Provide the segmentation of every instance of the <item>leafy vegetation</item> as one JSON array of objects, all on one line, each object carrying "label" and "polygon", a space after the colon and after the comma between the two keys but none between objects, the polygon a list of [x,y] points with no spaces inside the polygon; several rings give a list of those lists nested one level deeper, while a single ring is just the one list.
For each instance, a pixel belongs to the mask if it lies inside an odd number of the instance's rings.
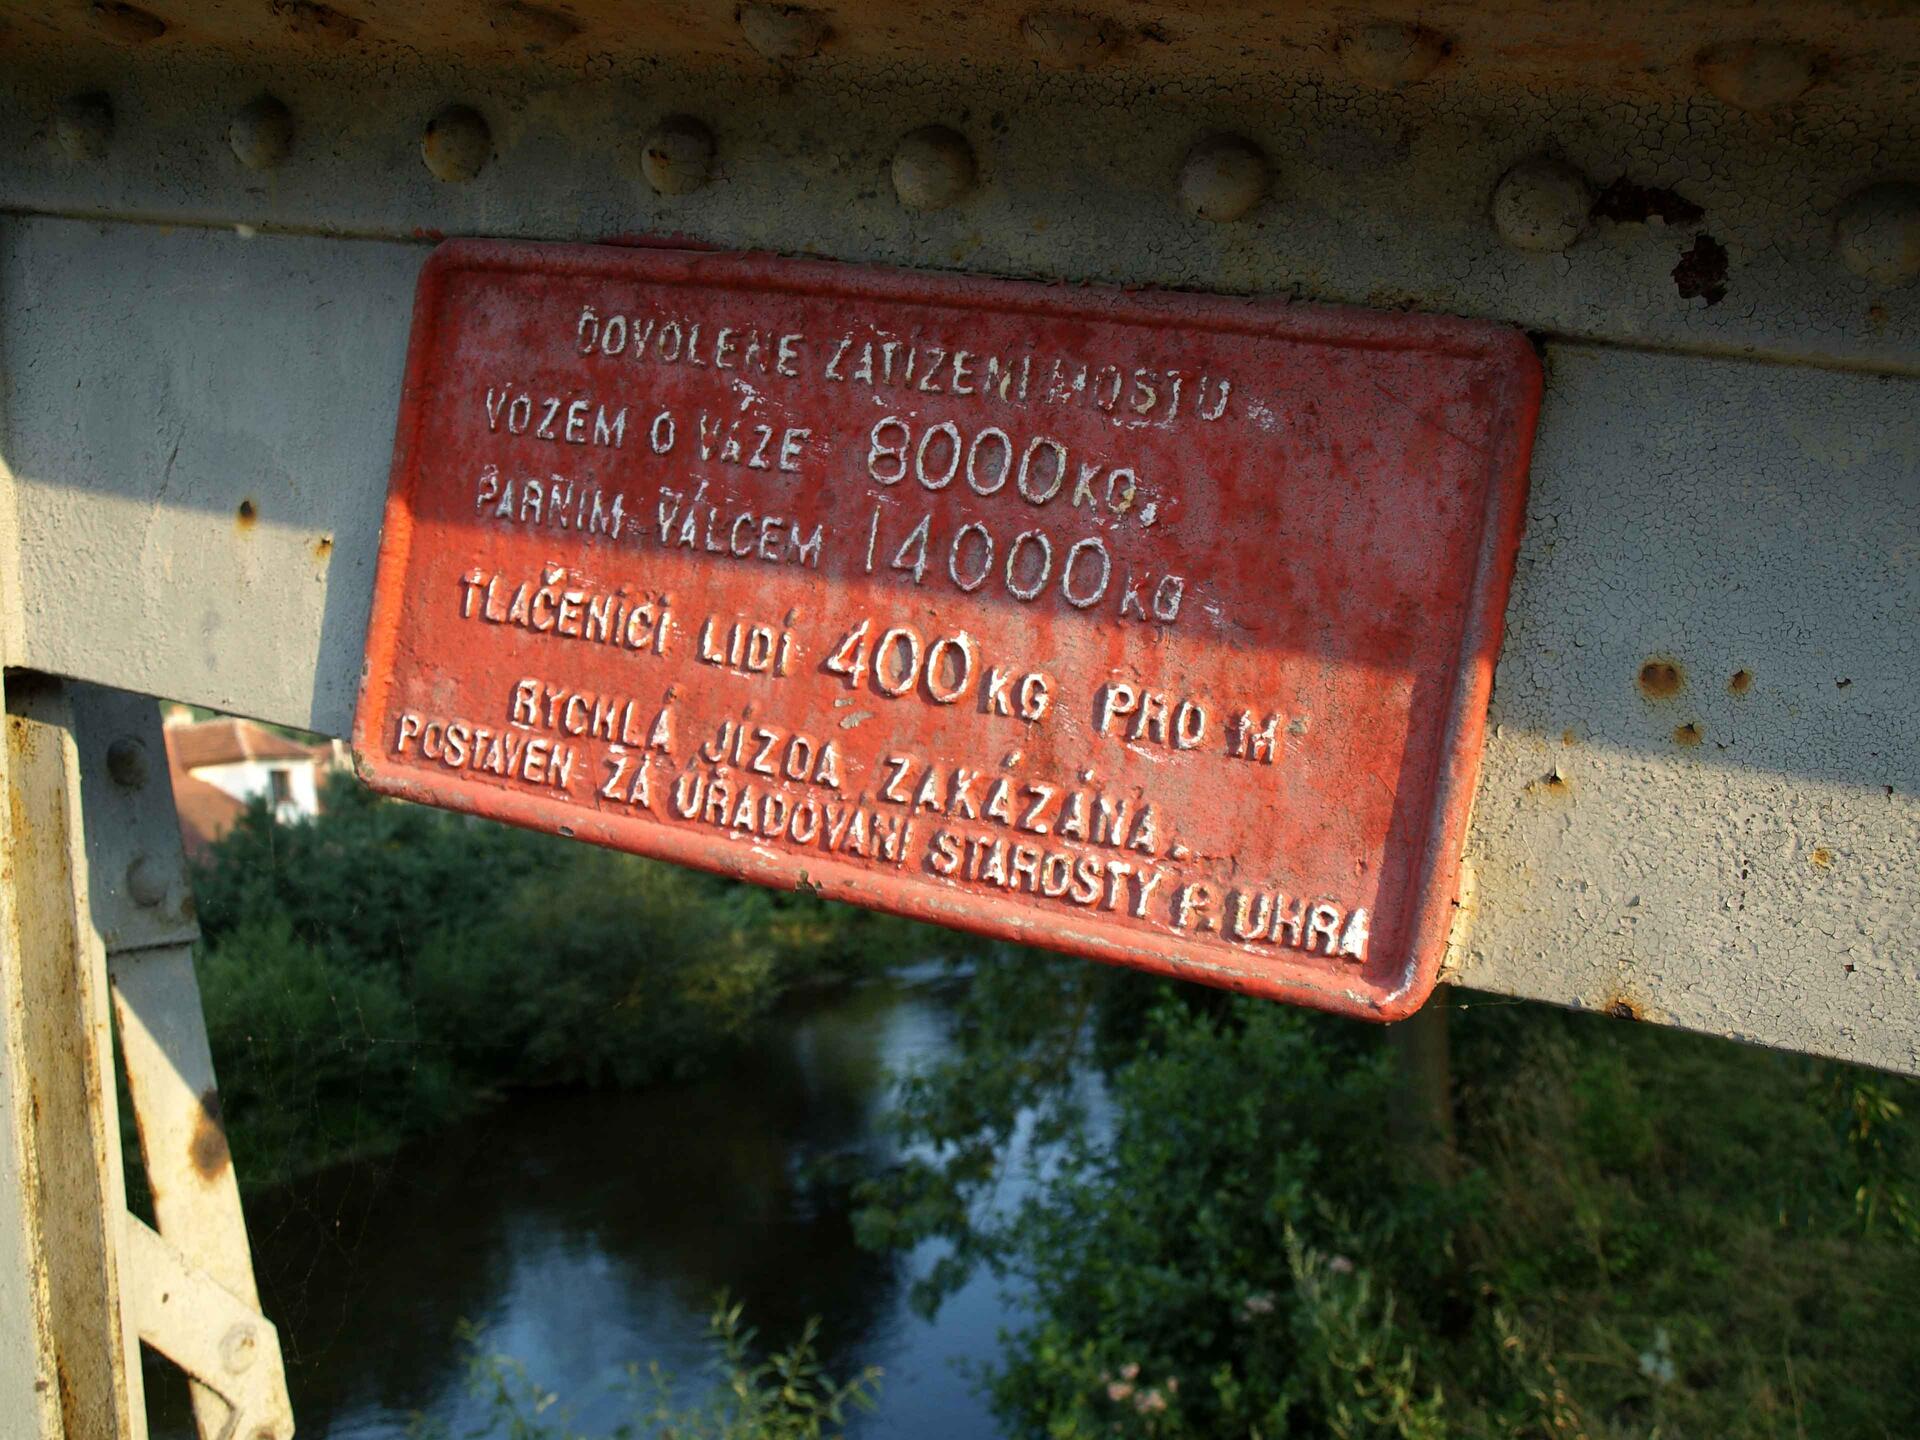
[{"label": "leafy vegetation", "polygon": [[319,817],[282,825],[257,803],[202,864],[194,880],[204,938],[198,970],[227,1123],[243,1182],[277,1182],[335,1160],[380,1153],[513,1087],[636,1086],[684,1078],[751,1038],[760,1019],[793,987],[845,979],[944,949],[945,935],[801,894],[778,894],[538,834],[381,799],[342,777],[329,784]]},{"label": "leafy vegetation", "polygon": [[[706,1398],[689,1406],[678,1404],[676,1380],[655,1365],[644,1371],[629,1365],[622,1387],[633,1417],[605,1434],[610,1440],[842,1440],[850,1414],[874,1409],[882,1372],[871,1366],[849,1381],[836,1383],[822,1370],[817,1353],[818,1320],[810,1320],[790,1347],[756,1360],[756,1332],[743,1324],[742,1307],[721,1296],[708,1326],[714,1353]],[[468,1326],[470,1388],[487,1403],[487,1420],[472,1439],[494,1436],[509,1440],[591,1440],[575,1428],[560,1396],[537,1385],[519,1360],[488,1348],[484,1331]],[[444,1426],[421,1418],[411,1430],[415,1440],[449,1440]]]},{"label": "leafy vegetation", "polygon": [[[919,1298],[932,1308],[977,1265],[987,1265],[1028,1292],[1033,1321],[1009,1339],[991,1394],[1009,1436],[1340,1437],[1344,1440],[1443,1440],[1447,1437],[1903,1436],[1920,1433],[1920,1264],[1911,1197],[1920,1180],[1903,1115],[1916,1087],[1862,1071],[1665,1031],[1504,1002],[1459,1006],[1453,1020],[1453,1149],[1444,1166],[1419,1163],[1389,1137],[1408,1082],[1377,1030],[1028,954],[984,960],[966,1010],[958,1058],[909,1082],[895,1121],[907,1160],[865,1187],[864,1238],[881,1247],[945,1238],[952,1253]],[[1034,1198],[1010,1214],[993,1203],[1015,1130],[1026,1126]]]},{"label": "leafy vegetation", "polygon": [[[1020,1289],[1027,1316],[987,1384],[1006,1435],[1050,1440],[1331,1437],[1347,1440],[1901,1436],[1920,1434],[1920,1165],[1910,1117],[1920,1086],[1849,1067],[1514,1002],[1471,1000],[1416,1024],[1447,1025],[1452,1073],[1418,1069],[1376,1029],[1026,951],[977,953],[952,1059],[902,1079],[892,1117],[898,1161],[860,1186],[862,1240],[880,1250],[945,1242],[916,1299],[931,1310],[983,1265]],[[203,994],[236,1157],[250,1179],[279,1179],[343,1156],[378,1152],[518,1086],[640,1086],[684,1078],[752,1039],[758,1021],[793,988],[955,949],[955,939],[798,895],[773,894],[561,841],[383,801],[337,783],[319,820],[281,827],[257,809],[218,847],[200,877]],[[736,1307],[715,1315],[718,1384],[689,1409],[663,1374],[633,1370],[628,1436],[676,1440],[815,1440],[840,1433],[874,1397],[873,1373],[837,1385],[820,1372],[812,1327],[788,1350],[761,1361]],[[474,1369],[496,1433],[517,1440],[577,1440],[559,1400],[474,1335]],[[1029,1167],[1024,1203],[1005,1205],[1007,1166]]]}]

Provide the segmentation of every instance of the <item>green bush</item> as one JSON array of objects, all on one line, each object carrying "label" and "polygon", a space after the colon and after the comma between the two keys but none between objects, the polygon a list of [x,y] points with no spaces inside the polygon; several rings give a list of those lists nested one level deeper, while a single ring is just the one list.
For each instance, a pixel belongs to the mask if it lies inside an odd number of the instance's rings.
[{"label": "green bush", "polygon": [[[1018,1437],[1340,1437],[1344,1440],[1452,1440],[1456,1437],[1728,1437],[1920,1435],[1920,1251],[1907,1224],[1919,1178],[1905,1123],[1912,1083],[1665,1030],[1503,1002],[1459,1007],[1452,1028],[1454,1149],[1438,1171],[1396,1151],[1394,1116],[1416,1099],[1378,1029],[1030,955],[985,958],[959,1032],[961,1053],[906,1085],[897,1122],[900,1160],[863,1188],[862,1239],[895,1248],[942,1237],[952,1248],[926,1298],[935,1303],[982,1263],[1022,1288],[1033,1319],[1008,1340],[990,1391],[1007,1435]],[[1025,1204],[999,1206],[1015,1134],[1027,1136]],[[1090,1106],[1083,1074],[1090,1061],[1106,1076],[1104,1107]]]},{"label": "green bush", "polygon": [[197,869],[195,884],[203,935],[199,975],[236,1163],[245,1182],[281,1180],[332,1160],[377,1153],[445,1122],[506,1088],[537,1085],[632,1086],[687,1077],[746,1039],[784,991],[803,983],[838,982],[943,949],[940,932],[831,904],[810,893],[778,894],[595,847],[376,797],[348,777],[333,778],[318,817],[281,825],[256,803]]},{"label": "green bush", "polygon": [[464,1107],[463,1089],[441,1052],[421,1040],[414,1009],[390,969],[342,966],[321,949],[298,938],[284,917],[249,918],[203,948],[197,967],[232,1153],[253,1180],[280,1181],[323,1162],[388,1150],[406,1135],[449,1120]]},{"label": "green bush", "polygon": [[445,1044],[469,1072],[509,1085],[558,1084],[631,1086],[690,1073],[720,1048],[745,1038],[775,998],[775,957],[758,932],[768,907],[760,894],[678,870],[601,850],[584,850],[553,870],[530,875],[512,886],[495,913],[480,924],[439,929],[418,954],[416,1000]]},{"label": "green bush", "polygon": [[[869,1367],[849,1381],[836,1383],[822,1370],[817,1357],[818,1317],[809,1320],[792,1345],[763,1359],[755,1359],[756,1331],[743,1325],[742,1308],[721,1297],[708,1324],[713,1353],[709,1386],[703,1402],[679,1405],[675,1379],[659,1368],[629,1365],[623,1386],[632,1416],[609,1432],[604,1440],[843,1440],[851,1412],[874,1410],[882,1371]],[[470,1326],[464,1332],[469,1348],[468,1380],[473,1393],[488,1403],[484,1426],[464,1433],[468,1440],[591,1440],[577,1429],[562,1397],[539,1386],[519,1360],[488,1348],[484,1331]],[[410,1431],[413,1440],[449,1440],[444,1425],[417,1417]]]}]

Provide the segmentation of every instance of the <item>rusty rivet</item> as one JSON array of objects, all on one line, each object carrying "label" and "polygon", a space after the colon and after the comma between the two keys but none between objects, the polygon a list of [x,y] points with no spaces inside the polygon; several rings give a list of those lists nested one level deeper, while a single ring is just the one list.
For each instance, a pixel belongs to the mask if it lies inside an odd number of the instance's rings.
[{"label": "rusty rivet", "polygon": [[220,1352],[223,1366],[231,1374],[239,1374],[251,1367],[257,1357],[258,1350],[257,1335],[253,1326],[243,1323],[235,1323],[220,1340]]},{"label": "rusty rivet", "polygon": [[1709,48],[1696,57],[1696,69],[1704,86],[1720,100],[1737,108],[1757,112],[1776,109],[1794,102],[1810,88],[1816,76],[1815,56],[1803,47],[1785,42],[1750,40]]},{"label": "rusty rivet", "polygon": [[1181,203],[1191,215],[1216,223],[1229,223],[1243,218],[1266,196],[1271,172],[1263,149],[1242,136],[1220,133],[1197,142],[1188,152],[1179,171],[1178,188]]},{"label": "rusty rivet", "polygon": [[261,171],[272,169],[282,163],[290,152],[293,138],[293,119],[287,107],[275,97],[263,94],[250,102],[235,114],[228,127],[228,140],[235,156],[246,169]]},{"label": "rusty rivet", "polygon": [[494,8],[493,26],[531,54],[564,44],[580,32],[580,25],[570,16],[555,10],[523,0],[508,0]]},{"label": "rusty rivet", "polygon": [[106,156],[113,136],[115,121],[111,105],[106,95],[97,92],[70,97],[56,109],[52,122],[52,139],[68,160],[77,163],[96,163]]},{"label": "rusty rivet", "polygon": [[1088,68],[1112,58],[1119,51],[1120,35],[1114,23],[1102,17],[1072,10],[1048,9],[1031,12],[1021,20],[1022,37],[1029,51],[1042,60],[1069,67]]},{"label": "rusty rivet", "polygon": [[163,865],[152,857],[144,854],[138,856],[129,864],[126,874],[127,891],[136,904],[148,908],[156,906],[165,899],[169,888],[167,871]]},{"label": "rusty rivet", "polygon": [[128,789],[138,789],[146,783],[150,774],[148,750],[143,741],[133,736],[121,736],[110,743],[106,755],[106,762],[109,774],[116,784]]},{"label": "rusty rivet", "polygon": [[358,19],[317,0],[269,0],[268,10],[283,21],[289,31],[298,36],[323,40],[335,44],[344,44],[357,38],[362,27]]},{"label": "rusty rivet", "polygon": [[127,44],[140,44],[156,39],[165,33],[168,27],[165,21],[144,9],[114,0],[96,0],[89,10],[95,25],[114,40]]},{"label": "rusty rivet", "polygon": [[1883,287],[1896,287],[1912,283],[1920,274],[1920,185],[1882,182],[1858,192],[1845,203],[1835,223],[1835,241],[1844,264],[1855,274]]},{"label": "rusty rivet", "polygon": [[966,138],[946,126],[930,125],[911,132],[902,139],[891,161],[891,177],[899,201],[909,209],[921,212],[937,212],[954,204],[972,188],[978,172],[973,151]]},{"label": "rusty rivet", "polygon": [[1518,163],[1504,174],[1495,188],[1491,207],[1494,226],[1505,243],[1514,248],[1537,253],[1562,252],[1574,244],[1585,230],[1593,200],[1593,190],[1585,175],[1570,164],[1548,156],[1535,156]]},{"label": "rusty rivet", "polygon": [[644,143],[641,164],[646,181],[657,194],[680,195],[696,191],[706,184],[710,176],[714,151],[714,138],[707,126],[693,116],[675,115],[662,120]]},{"label": "rusty rivet", "polygon": [[1385,22],[1364,25],[1341,37],[1335,49],[1349,76],[1381,89],[1396,89],[1425,79],[1451,49],[1445,37],[1422,26],[1407,23]]},{"label": "rusty rivet", "polygon": [[765,59],[780,62],[804,59],[817,54],[832,32],[820,12],[802,7],[775,4],[755,3],[742,6],[738,19],[743,35],[750,47]]},{"label": "rusty rivet", "polygon": [[423,161],[434,176],[444,182],[463,182],[473,179],[487,165],[492,153],[492,138],[486,120],[472,108],[462,105],[452,105],[442,110],[428,121],[422,136],[421,147]]}]

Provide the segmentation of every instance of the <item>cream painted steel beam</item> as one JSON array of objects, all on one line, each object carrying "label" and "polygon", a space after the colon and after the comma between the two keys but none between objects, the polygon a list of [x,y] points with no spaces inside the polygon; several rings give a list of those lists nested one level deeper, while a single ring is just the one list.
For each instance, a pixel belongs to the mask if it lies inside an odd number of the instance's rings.
[{"label": "cream painted steel beam", "polygon": [[[368,0],[353,7],[78,7],[24,0],[0,35],[0,478],[11,656],[49,671],[344,735],[357,685],[414,278],[436,233],[600,240],[636,235],[1070,282],[1166,286],[1479,315],[1533,331],[1548,369],[1527,526],[1498,675],[1452,976],[1483,987],[1920,1072],[1920,960],[1906,936],[1920,901],[1920,198],[1920,10],[1819,4],[1380,3],[1365,15],[1304,7],[1115,7],[1091,19],[990,0],[934,27],[896,0],[849,0],[831,12],[677,0],[636,27],[621,0],[481,10]],[[1194,170],[1193,149],[1218,134],[1256,159],[1257,185]],[[955,131],[969,167],[903,141],[929,123]]]},{"label": "cream painted steel beam", "polygon": [[[1531,497],[1468,855],[1478,876],[1453,977],[1481,987],[1920,1072],[1920,977],[1907,932],[1920,900],[1920,381],[1896,377],[1551,341]],[[0,313],[0,353],[15,381],[4,452],[15,476],[28,658],[40,667],[338,735],[347,731],[357,680],[412,283],[426,247],[18,219],[0,231],[0,287],[37,302]],[[97,277],[130,272],[141,284],[103,289]]]}]

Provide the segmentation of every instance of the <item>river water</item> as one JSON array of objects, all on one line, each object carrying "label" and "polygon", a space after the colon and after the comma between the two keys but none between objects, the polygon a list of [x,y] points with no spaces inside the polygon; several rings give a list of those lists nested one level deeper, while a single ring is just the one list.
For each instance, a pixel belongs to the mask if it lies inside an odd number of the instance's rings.
[{"label": "river water", "polygon": [[[616,1391],[628,1364],[654,1361],[688,1380],[690,1402],[704,1386],[704,1330],[717,1291],[730,1291],[765,1338],[783,1344],[810,1315],[820,1315],[828,1371],[841,1377],[871,1363],[886,1370],[879,1410],[851,1427],[861,1437],[970,1440],[995,1434],[991,1416],[965,1373],[994,1359],[998,1328],[1019,1319],[1017,1305],[991,1277],[977,1276],[928,1323],[909,1309],[907,1289],[940,1255],[933,1245],[906,1256],[873,1256],[854,1244],[846,1186],[818,1176],[822,1160],[887,1157],[880,1121],[892,1099],[891,1076],[946,1056],[961,981],[934,966],[868,983],[778,1017],[753,1052],[703,1082],[639,1093],[518,1097],[375,1166],[349,1167],[249,1203],[249,1223],[266,1312],[279,1325],[301,1440],[398,1440],[421,1413],[460,1436],[484,1418],[484,1406],[469,1393],[460,1321],[484,1325],[487,1347],[513,1356],[572,1410],[577,1430],[602,1435],[631,1413]],[[191,1437],[182,1381],[149,1364],[149,1403],[155,1440]]]}]

